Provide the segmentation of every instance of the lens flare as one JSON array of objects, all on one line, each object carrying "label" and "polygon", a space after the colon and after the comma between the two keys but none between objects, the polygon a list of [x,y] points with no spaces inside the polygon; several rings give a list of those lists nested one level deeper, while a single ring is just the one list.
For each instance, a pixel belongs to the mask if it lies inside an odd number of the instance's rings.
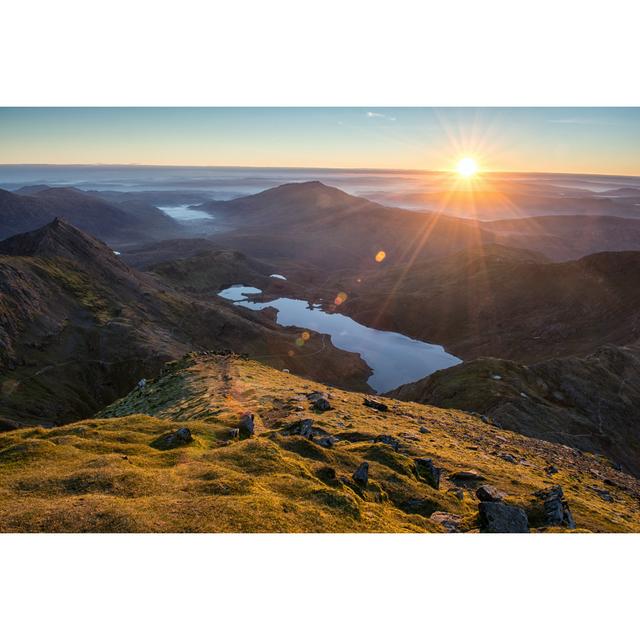
[{"label": "lens flare", "polygon": [[375,257],[375,261],[379,263],[385,260],[386,256],[386,252],[381,250],[381,251],[378,252]]}]

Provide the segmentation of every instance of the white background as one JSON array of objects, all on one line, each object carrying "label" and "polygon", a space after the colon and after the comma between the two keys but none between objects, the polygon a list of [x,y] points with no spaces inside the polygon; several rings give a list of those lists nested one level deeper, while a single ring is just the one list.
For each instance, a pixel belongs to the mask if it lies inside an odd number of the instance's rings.
[{"label": "white background", "polygon": [[[633,2],[514,1],[321,1],[149,2],[23,1],[3,5],[0,15],[0,105],[505,105],[639,105],[638,15]],[[640,539],[636,535],[496,536],[104,536],[0,535],[0,631],[5,638],[295,638],[350,639],[368,638],[630,638],[638,635],[636,610]]]}]

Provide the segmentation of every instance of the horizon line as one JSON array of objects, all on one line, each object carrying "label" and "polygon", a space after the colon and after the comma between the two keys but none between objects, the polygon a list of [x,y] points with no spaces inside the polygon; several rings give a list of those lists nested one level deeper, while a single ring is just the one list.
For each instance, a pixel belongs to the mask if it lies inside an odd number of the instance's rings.
[{"label": "horizon line", "polygon": [[[329,167],[242,165],[188,165],[133,163],[0,163],[0,167],[82,167],[161,168],[206,169],[253,169],[325,171],[399,173],[434,174],[455,174],[455,171],[440,169],[412,169],[357,167]],[[501,175],[507,174],[514,175],[568,175],[579,176],[639,178],[640,174],[618,174],[579,172],[539,171],[487,170],[477,172],[480,176],[488,174]]]}]

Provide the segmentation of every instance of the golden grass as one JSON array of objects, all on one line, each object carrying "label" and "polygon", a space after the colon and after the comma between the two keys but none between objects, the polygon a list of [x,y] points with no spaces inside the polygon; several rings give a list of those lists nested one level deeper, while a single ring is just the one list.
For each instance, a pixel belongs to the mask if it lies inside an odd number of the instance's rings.
[{"label": "golden grass", "polygon": [[[333,410],[320,414],[313,412],[303,393],[317,389],[319,385],[240,358],[194,357],[174,366],[164,377],[107,408],[101,417],[51,429],[27,428],[0,435],[0,531],[217,532],[417,532],[444,531],[428,517],[436,510],[462,515],[462,530],[476,530],[477,502],[472,489],[465,489],[462,501],[449,490],[457,488],[449,476],[456,471],[474,469],[507,495],[507,502],[527,508],[533,528],[539,525],[539,501],[532,493],[553,483],[562,485],[580,531],[640,531],[638,481],[614,470],[606,460],[494,428],[463,412],[389,400],[390,412],[381,414],[362,405],[363,395],[319,386],[330,393]],[[300,437],[284,435],[282,427],[304,417],[312,417],[315,426],[341,439],[330,449]],[[417,476],[413,458],[428,457],[444,470],[440,490],[433,489]],[[194,442],[164,452],[151,445],[159,436],[185,426],[191,430]],[[259,417],[254,438],[237,440],[228,433],[245,410]],[[364,492],[350,481],[352,473],[365,460],[369,462],[369,485]],[[399,451],[374,439],[383,434],[396,436],[401,445]],[[593,488],[607,488],[615,502],[605,502]],[[550,477],[543,470],[554,463],[561,471]],[[508,452],[520,462],[513,464],[498,457]]]}]

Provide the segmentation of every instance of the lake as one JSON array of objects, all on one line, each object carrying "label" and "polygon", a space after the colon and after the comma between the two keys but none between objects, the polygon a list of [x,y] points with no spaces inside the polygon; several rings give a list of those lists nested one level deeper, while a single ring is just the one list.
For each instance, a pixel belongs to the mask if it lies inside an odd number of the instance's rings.
[{"label": "lake", "polygon": [[171,217],[179,221],[202,220],[202,219],[213,220],[213,216],[204,211],[197,210],[188,208],[191,205],[184,204],[186,205],[174,206],[162,206],[156,207]]},{"label": "lake", "polygon": [[287,327],[296,327],[330,335],[333,345],[342,350],[358,353],[373,371],[368,383],[376,392],[383,393],[409,382],[415,381],[429,375],[435,371],[457,365],[463,361],[444,350],[442,346],[415,340],[398,333],[378,330],[367,327],[342,314],[326,312],[304,300],[280,298],[266,302],[253,302],[246,297],[261,293],[261,289],[242,285],[235,285],[219,292],[220,296],[239,306],[258,311],[270,307],[277,309],[277,324]]}]

